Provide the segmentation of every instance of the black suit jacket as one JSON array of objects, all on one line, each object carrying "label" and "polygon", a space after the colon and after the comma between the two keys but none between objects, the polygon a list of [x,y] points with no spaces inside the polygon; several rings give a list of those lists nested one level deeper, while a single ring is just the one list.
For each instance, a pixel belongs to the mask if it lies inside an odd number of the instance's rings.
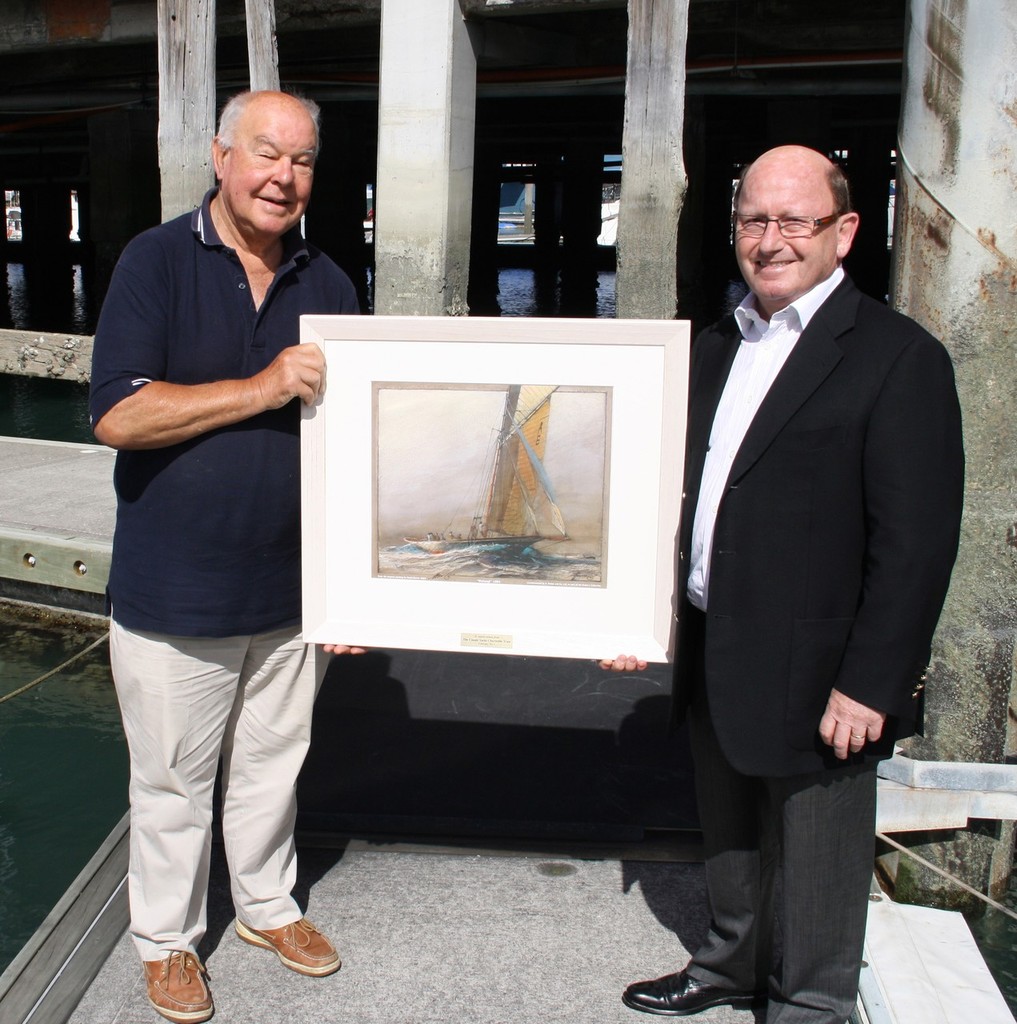
[{"label": "black suit jacket", "polygon": [[[923,675],[957,549],[963,489],[963,457],[960,414],[951,361],[943,346],[914,322],[863,295],[847,278],[814,315],[767,394],[738,451],[719,508],[713,543],[705,641],[705,681],[712,721],[728,761],[746,775],[784,776],[837,764],[817,732],[832,687],[890,716],[882,740],[866,754],[888,756],[894,739],[914,732],[920,702],[914,694]],[[693,346],[684,502],[679,547],[679,610],[683,606],[691,532],[712,421],[741,338],[733,315],[701,333]],[[692,681],[680,629],[675,678],[677,708],[686,706]]]}]

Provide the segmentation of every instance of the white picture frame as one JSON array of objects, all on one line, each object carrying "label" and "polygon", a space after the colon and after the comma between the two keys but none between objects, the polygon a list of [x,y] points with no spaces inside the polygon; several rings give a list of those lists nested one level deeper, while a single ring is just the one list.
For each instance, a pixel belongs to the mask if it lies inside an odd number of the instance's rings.
[{"label": "white picture frame", "polygon": [[[301,429],[303,636],[310,643],[598,659],[629,653],[658,664],[672,659],[674,636],[675,543],[682,487],[690,334],[688,321],[302,315],[300,341],[321,346],[328,365],[325,391],[314,406],[304,407]],[[451,505],[453,485],[476,475],[475,433],[497,439],[522,433],[539,416],[546,418],[533,443],[519,441],[515,458],[536,464],[541,483],[527,499],[527,529],[474,527],[469,512],[439,524]],[[536,522],[554,511],[581,523],[579,539],[565,526],[560,536]],[[454,458],[446,448],[446,435],[463,440]],[[553,469],[567,481],[564,491],[554,493]],[[451,459],[459,476],[447,475]]]}]

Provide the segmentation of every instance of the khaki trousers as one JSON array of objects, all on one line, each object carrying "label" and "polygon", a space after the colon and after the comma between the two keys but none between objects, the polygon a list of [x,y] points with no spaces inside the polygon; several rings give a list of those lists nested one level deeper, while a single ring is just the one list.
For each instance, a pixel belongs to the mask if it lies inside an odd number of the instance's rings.
[{"label": "khaki trousers", "polygon": [[205,932],[214,783],[220,755],[223,767],[222,825],[236,916],[255,929],[278,928],[299,918],[302,912],[290,894],[297,876],[293,832],[296,814],[295,782],[309,745],[312,709],[329,657],[319,648],[306,646],[292,628],[260,635],[223,638],[176,637],[127,629],[112,621],[110,639],[111,664],[129,749],[131,821],[129,886],[132,936],[143,960],[159,959],[169,950],[196,950]]}]

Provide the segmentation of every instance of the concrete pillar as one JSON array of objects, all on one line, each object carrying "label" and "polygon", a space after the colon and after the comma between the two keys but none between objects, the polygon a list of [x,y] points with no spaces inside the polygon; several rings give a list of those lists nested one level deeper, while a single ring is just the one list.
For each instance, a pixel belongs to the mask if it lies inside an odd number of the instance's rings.
[{"label": "concrete pillar", "polygon": [[674,319],[677,305],[676,262],[678,219],[686,187],[682,150],[682,135],[685,88],[685,62],[689,0],[629,0],[629,27],[623,146],[623,169],[617,243],[617,317]]},{"label": "concrete pillar", "polygon": [[[927,737],[909,745],[915,758],[997,762],[1015,750],[1007,721],[1013,721],[1014,654],[1017,629],[1017,514],[1017,375],[1014,371],[1017,341],[1017,127],[1013,72],[1017,59],[1017,8],[1008,0],[911,0],[906,43],[905,78],[898,155],[893,303],[943,339],[954,359],[964,419],[967,477],[960,555],[937,635],[927,694]],[[983,890],[1002,890],[1012,864],[1012,836],[1008,827],[998,834],[909,835],[906,840],[917,852]],[[967,895],[902,856],[897,893],[919,901],[966,907]]]},{"label": "concrete pillar", "polygon": [[603,153],[584,145],[572,144],[565,157],[562,202],[562,254],[560,313],[564,316],[595,316],[597,307],[598,267],[597,239],[601,230],[601,213],[603,170]]},{"label": "concrete pillar", "polygon": [[38,182],[21,188],[23,246],[22,253],[29,323],[43,330],[64,330],[70,320],[73,301],[73,277],[70,259],[69,238],[71,224],[70,186],[63,183]]},{"label": "concrete pillar", "polygon": [[[703,326],[712,319],[707,301],[704,276],[704,256],[709,241],[705,238],[706,218],[707,143],[705,135],[706,121],[702,97],[692,97],[687,104],[683,138],[684,159],[689,176],[689,188],[684,198],[679,223],[677,256],[677,284],[678,314],[681,318],[691,320],[695,326]],[[709,244],[717,240],[711,238]]]},{"label": "concrete pillar", "polygon": [[113,268],[125,244],[139,232],[160,222],[160,186],[158,162],[157,119],[155,111],[119,109],[93,115],[88,119],[90,180],[89,199],[84,215],[87,219],[87,231],[94,253],[94,300],[98,308],[105,294]]},{"label": "concrete pillar", "polygon": [[[4,201],[4,229],[0,234],[0,327],[10,327],[10,301],[7,264],[11,257],[12,246],[8,243],[6,228],[6,204]],[[5,190],[0,195],[5,195],[7,188],[17,187],[9,184],[0,166],[0,189]]]},{"label": "concrete pillar", "polygon": [[359,127],[352,122],[344,107],[332,104],[322,107],[322,147],[315,169],[313,194],[305,218],[305,234],[308,240],[328,254],[350,277],[356,287],[362,310],[368,311],[367,268],[371,258],[364,240],[364,221],[367,213],[366,185],[373,180],[373,166],[365,157],[365,147],[373,148],[373,132],[368,132],[366,141]]},{"label": "concrete pillar", "polygon": [[889,187],[894,171],[891,152],[896,146],[895,135],[889,127],[869,126],[849,134],[847,142],[848,158],[846,170],[851,183],[854,206],[860,216],[860,228],[845,265],[859,289],[884,302],[889,292],[889,277],[890,255],[887,247]]},{"label": "concrete pillar", "polygon": [[54,257],[65,259],[67,255],[71,223],[70,196],[70,185],[47,182],[35,182],[21,188],[23,248],[26,258],[33,261],[50,259]]},{"label": "concrete pillar", "polygon": [[772,98],[765,102],[765,144],[761,149],[780,144],[795,144],[807,146],[823,152],[829,152],[834,147],[832,108],[828,97],[806,96]]},{"label": "concrete pillar", "polygon": [[375,229],[375,313],[394,315],[466,315],[468,278],[476,98],[476,58],[458,0],[382,0],[379,105],[378,163]]},{"label": "concrete pillar", "polygon": [[535,267],[534,282],[536,307],[551,316],[557,309],[559,302],[559,270],[562,258],[561,241],[563,226],[563,183],[561,177],[562,166],[560,159],[544,158],[537,162],[535,170],[535,218],[534,225]]},{"label": "concrete pillar", "polygon": [[734,255],[731,233],[732,180],[740,174],[744,164],[755,158],[765,146],[751,139],[746,142],[725,133],[718,133],[719,138],[710,137],[702,155],[703,165],[696,188],[702,190],[703,246],[700,257],[702,278],[707,289],[701,299],[700,319],[693,325],[700,329],[733,309],[738,300],[733,296],[745,294],[745,286]]},{"label": "concrete pillar", "polygon": [[84,180],[74,184],[77,206],[77,232],[78,242],[71,245],[71,262],[80,268],[80,281],[75,286],[73,319],[70,324],[75,333],[91,334],[94,330],[100,307],[96,297],[95,249],[91,233],[91,219],[92,191],[90,181]]},{"label": "concrete pillar", "polygon": [[499,260],[498,247],[498,221],[501,187],[501,163],[491,155],[476,161],[473,189],[470,266],[468,295],[471,314],[477,316],[496,316],[500,314],[498,299]]},{"label": "concrete pillar", "polygon": [[[0,163],[0,190],[4,190],[0,194],[3,198],[4,229],[0,234],[0,264],[5,263],[8,257],[8,242],[6,226],[6,192],[9,187],[12,191],[17,188],[16,184],[8,185],[7,180],[6,173],[2,163]],[[0,289],[4,286],[5,281],[0,281]],[[0,278],[5,278],[6,274],[0,274]]]},{"label": "concrete pillar", "polygon": [[162,220],[166,221],[195,207],[215,179],[211,159],[211,144],[215,127],[215,0],[158,0],[159,138],[159,162],[161,174]]}]

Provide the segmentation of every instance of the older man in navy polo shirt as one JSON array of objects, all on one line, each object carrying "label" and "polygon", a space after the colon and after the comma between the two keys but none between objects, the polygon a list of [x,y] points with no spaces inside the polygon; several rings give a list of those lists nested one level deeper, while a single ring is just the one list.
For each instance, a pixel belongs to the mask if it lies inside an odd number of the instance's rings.
[{"label": "older man in navy polo shirt", "polygon": [[118,507],[108,594],[111,611],[111,661],[131,757],[131,931],[144,964],[149,1000],[160,1015],[177,1022],[207,1021],[214,1011],[197,947],[205,931],[213,788],[220,753],[223,761],[223,827],[239,936],[275,953],[286,967],[305,975],[325,976],[341,966],[334,945],[304,918],[291,893],[295,878],[295,781],[309,742],[312,707],[330,650],[308,648],[300,638],[299,403],[314,403],[324,383],[325,363],[319,347],[299,344],[299,314],[357,312],[356,294],[346,274],[301,236],[298,226],[310,196],[318,144],[318,107],[309,100],[266,90],[235,96],[224,108],[212,152],[218,183],[196,211],[141,234],[127,246],[117,266],[101,314],[94,345],[90,413],[96,438],[119,450],[115,473]]}]

